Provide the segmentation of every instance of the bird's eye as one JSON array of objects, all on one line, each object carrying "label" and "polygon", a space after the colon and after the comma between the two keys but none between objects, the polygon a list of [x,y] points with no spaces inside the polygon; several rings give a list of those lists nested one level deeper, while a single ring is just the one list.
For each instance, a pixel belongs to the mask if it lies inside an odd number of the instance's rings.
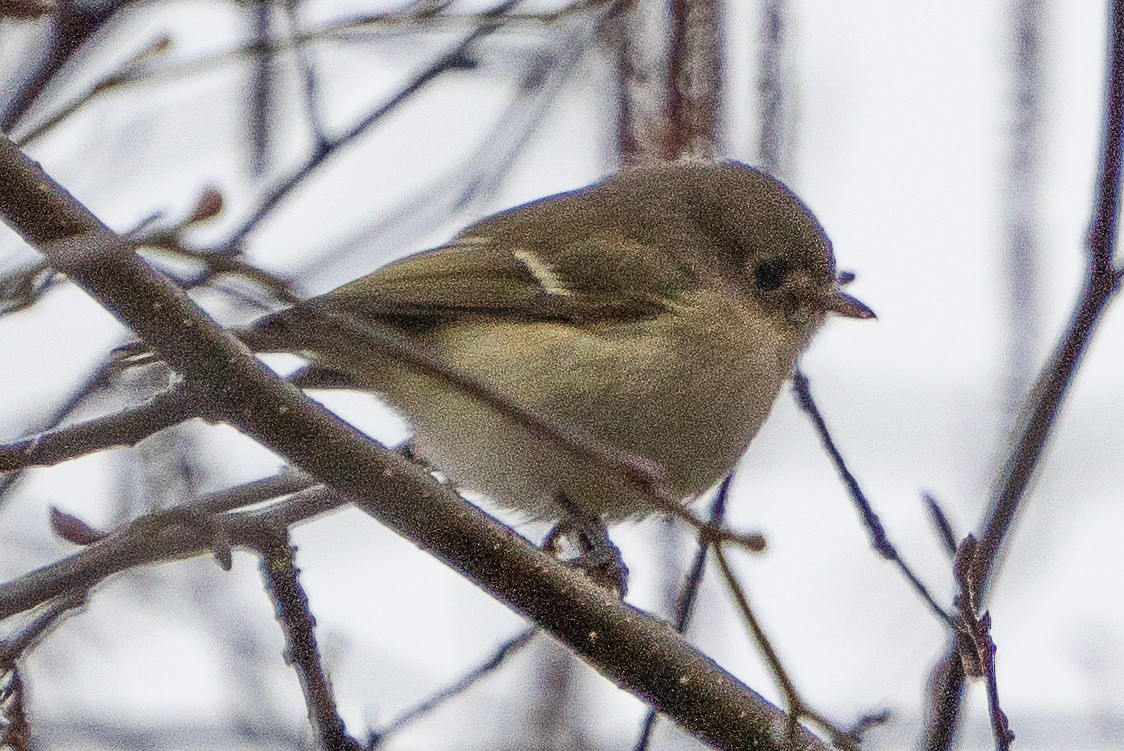
[{"label": "bird's eye", "polygon": [[778,289],[783,283],[789,271],[789,264],[784,258],[777,258],[760,263],[754,273],[755,284],[759,290],[766,292]]}]

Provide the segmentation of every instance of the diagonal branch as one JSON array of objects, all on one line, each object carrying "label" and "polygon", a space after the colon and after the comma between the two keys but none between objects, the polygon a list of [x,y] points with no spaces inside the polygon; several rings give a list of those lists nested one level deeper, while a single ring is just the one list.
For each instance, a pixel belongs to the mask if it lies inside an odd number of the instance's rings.
[{"label": "diagonal branch", "polygon": [[789,715],[788,733],[794,738],[800,726],[799,720],[804,717],[830,735],[833,745],[845,751],[858,751],[860,739],[850,736],[847,730],[837,727],[830,721],[810,707],[797,690],[793,681],[753,610],[744,589],[740,584],[723,550],[723,545],[714,545],[714,559],[753,639],[765,660],[787,704]]},{"label": "diagonal branch", "polygon": [[481,680],[501,667],[507,659],[526,647],[540,632],[537,627],[532,626],[507,640],[483,663],[475,667],[447,686],[404,712],[381,728],[370,733],[368,743],[369,750],[379,748],[394,734],[442,706],[448,701],[461,695]]},{"label": "diagonal branch", "polygon": [[113,447],[134,445],[143,439],[159,431],[200,415],[206,405],[187,389],[179,387],[166,391],[137,407],[42,433],[0,446],[0,473],[12,472],[34,467],[52,465]]},{"label": "diagonal branch", "polygon": [[[1123,275],[1116,254],[1124,130],[1124,0],[1113,0],[1109,22],[1109,59],[1101,160],[1088,247],[1086,279],[1065,333],[1027,400],[1025,417],[1013,443],[1010,456],[1002,471],[968,576],[979,592],[979,602],[983,604],[1002,549],[1041,460],[1070,386],[1103,313],[1120,288]],[[957,658],[953,647],[941,663],[946,666],[935,682],[924,747],[934,751],[951,748],[964,684],[963,671],[950,667]]]},{"label": "diagonal branch", "polygon": [[879,554],[896,565],[913,588],[939,619],[947,623],[951,621],[951,617],[942,608],[920,579],[907,564],[890,541],[880,520],[847,464],[828,430],[826,423],[811,394],[808,377],[798,369],[793,375],[793,384],[799,405],[810,419],[821,441],[857,507],[872,537],[872,545]]},{"label": "diagonal branch", "polygon": [[[33,429],[42,433],[55,428],[88,400],[95,393],[105,386],[108,380],[109,372],[107,368],[103,366],[87,377],[85,381],[73,390],[67,399]],[[20,470],[0,476],[0,509],[4,506],[15,483],[21,475]]]},{"label": "diagonal branch", "polygon": [[[701,586],[709,550],[714,541],[713,535],[705,529],[699,532],[695,556],[676,600],[675,611],[675,627],[678,632],[685,634],[690,623]],[[720,528],[724,520],[728,498],[734,475],[732,470],[722,481],[709,509],[709,524],[716,528]],[[649,709],[642,723],[634,751],[648,751],[657,718],[656,711]]]},{"label": "diagonal branch", "polygon": [[33,106],[58,77],[69,61],[75,57],[85,45],[121,11],[129,6],[133,0],[114,0],[105,3],[87,4],[70,0],[64,0],[60,3],[51,24],[50,40],[44,53],[34,65],[34,69],[18,86],[0,115],[0,131],[9,132]]},{"label": "diagonal branch", "polygon": [[229,247],[238,248],[248,235],[303,181],[341,148],[356,139],[434,80],[447,72],[472,67],[469,54],[477,42],[502,27],[502,16],[517,5],[522,0],[506,0],[484,16],[478,25],[459,44],[436,60],[419,73],[406,85],[381,105],[367,114],[344,133],[323,143],[307,162],[279,183],[267,193],[254,211],[233,233],[228,242]]},{"label": "diagonal branch", "polygon": [[[516,611],[535,621],[617,684],[649,702],[703,741],[724,749],[787,747],[785,714],[700,653],[668,625],[643,615],[540,551],[399,456],[383,450],[267,370],[230,334],[223,331],[174,284],[154,272],[117,236],[28,159],[5,137],[0,136],[0,215],[51,262],[126,323],[209,400],[217,414],[321,480],[404,537],[433,554]],[[808,732],[797,735],[799,747],[817,749],[824,745]]]},{"label": "diagonal branch", "polygon": [[[218,552],[225,565],[230,545],[237,544],[241,536],[259,523],[291,525],[344,505],[347,501],[299,473],[287,472],[217,493],[203,495],[185,505],[142,517],[70,556],[0,584],[0,621],[75,591],[88,591],[111,576],[139,566]],[[257,504],[288,494],[293,496],[258,511],[229,514],[231,510]]]}]

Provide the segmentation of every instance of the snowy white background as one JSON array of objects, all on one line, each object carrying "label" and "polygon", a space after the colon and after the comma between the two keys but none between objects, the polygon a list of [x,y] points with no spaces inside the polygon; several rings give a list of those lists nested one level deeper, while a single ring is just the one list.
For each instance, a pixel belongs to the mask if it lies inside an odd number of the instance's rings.
[{"label": "snowy white background", "polygon": [[[851,291],[878,311],[878,323],[832,322],[803,361],[833,433],[898,546],[943,602],[952,599],[950,567],[919,498],[923,489],[938,496],[960,535],[979,526],[1014,417],[1005,384],[1008,328],[1001,199],[1010,122],[1012,33],[1007,2],[793,2],[790,48],[796,110],[789,181],[828,228],[841,266],[859,273]],[[532,31],[486,41],[477,71],[446,76],[325,167],[249,238],[250,259],[275,272],[302,270],[303,293],[316,293],[448,237],[457,227],[500,208],[588,183],[613,169],[611,78],[604,51],[592,48],[574,65],[547,74],[562,87],[526,147],[497,189],[455,208],[460,173],[517,89],[514,49],[544,42]],[[142,747],[145,728],[161,729],[176,748],[290,746],[305,737],[303,705],[252,556],[238,555],[229,574],[207,559],[172,564],[113,578],[26,663],[34,716],[46,748],[87,748],[95,724],[115,727],[117,747]],[[1002,700],[1022,749],[1106,749],[1124,746],[1124,553],[1124,473],[1124,309],[1110,309],[1076,382],[993,589],[991,604]],[[878,557],[809,425],[786,390],[740,468],[731,514],[733,526],[762,530],[770,544],[765,556],[734,556],[759,613],[807,700],[840,722],[887,706],[895,712],[890,724],[869,737],[872,749],[915,746],[928,671],[946,646],[944,632],[893,568]],[[296,529],[299,557],[343,717],[356,734],[389,719],[480,660],[522,625],[519,618],[361,512],[346,510]],[[195,237],[202,243],[238,223],[273,177],[298,164],[310,143],[298,100],[291,99],[268,178],[249,178],[242,129],[247,66],[235,64],[131,88],[98,99],[30,148],[47,170],[114,227],[127,230],[155,211],[182,217],[203,184],[218,184],[228,200],[224,218]],[[1049,355],[1079,289],[1100,140],[1106,7],[1101,1],[1046,3],[1044,121],[1039,216],[1042,244],[1037,362]],[[19,438],[126,333],[79,290],[60,285],[32,310],[0,318],[0,441]],[[47,508],[53,503],[99,526],[122,522],[118,484],[144,485],[115,452],[32,473],[0,511],[0,573],[8,578],[74,551],[47,529]],[[530,709],[519,700],[545,662],[533,649],[444,710],[392,740],[391,750],[515,748]],[[330,43],[315,48],[330,128],[344,128],[456,40],[459,32],[373,44]],[[89,51],[107,71],[164,33],[175,39],[168,62],[231,47],[249,25],[227,4],[194,0],[145,6],[122,16]],[[754,162],[757,3],[730,3],[725,153]],[[775,702],[781,699],[712,570],[691,635],[708,654]],[[633,574],[631,599],[641,607],[663,610],[664,545],[685,569],[691,542],[654,520],[613,530]],[[643,706],[582,667],[577,702],[594,748],[631,748]],[[278,461],[227,429],[192,427],[207,489],[269,474]],[[326,403],[373,434],[396,440],[402,429],[367,396],[339,394]],[[991,748],[982,686],[971,687],[963,748]],[[1,29],[0,71],[38,42],[34,24]],[[0,269],[35,258],[9,230],[0,228]],[[39,118],[84,90],[91,80],[72,76],[46,99]],[[349,15],[347,2],[308,0],[308,23]],[[695,748],[664,723],[653,748]],[[335,246],[351,248],[337,264],[302,266]],[[219,316],[232,315],[220,295],[199,297]],[[413,208],[389,229],[379,224],[405,205]],[[215,728],[241,727],[240,739]]]}]

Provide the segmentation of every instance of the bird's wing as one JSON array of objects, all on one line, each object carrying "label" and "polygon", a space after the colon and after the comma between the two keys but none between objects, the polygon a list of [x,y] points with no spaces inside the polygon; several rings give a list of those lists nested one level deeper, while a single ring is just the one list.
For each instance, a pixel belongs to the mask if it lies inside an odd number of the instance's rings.
[{"label": "bird's wing", "polygon": [[521,246],[469,234],[446,246],[412,256],[298,306],[368,318],[407,327],[438,325],[466,319],[487,319],[517,321],[553,320],[579,324],[611,323],[654,316],[668,309],[670,291],[678,285],[662,278],[669,273],[653,262],[652,251],[640,245],[605,239],[554,240]]}]

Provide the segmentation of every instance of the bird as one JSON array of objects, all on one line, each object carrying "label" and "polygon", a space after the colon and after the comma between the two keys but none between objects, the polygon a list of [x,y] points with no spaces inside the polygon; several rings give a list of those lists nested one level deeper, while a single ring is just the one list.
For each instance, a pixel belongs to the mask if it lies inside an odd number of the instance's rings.
[{"label": "bird", "polygon": [[[292,352],[308,362],[293,378],[302,387],[349,388],[373,393],[403,415],[412,430],[411,450],[461,489],[482,494],[527,519],[558,522],[577,512],[608,523],[662,511],[650,493],[611,462],[602,462],[518,417],[525,415],[652,467],[671,498],[686,504],[712,487],[740,460],[812,338],[829,314],[858,319],[874,318],[870,308],[843,290],[848,275],[838,275],[830,240],[810,210],[779,180],[737,161],[682,161],[627,167],[589,186],[504,210],[467,227],[446,244],[400,259],[345,285],[266,316],[236,333],[256,353]],[[398,357],[386,341],[399,341],[422,360]],[[464,384],[478,384],[495,399],[484,399]]]}]

